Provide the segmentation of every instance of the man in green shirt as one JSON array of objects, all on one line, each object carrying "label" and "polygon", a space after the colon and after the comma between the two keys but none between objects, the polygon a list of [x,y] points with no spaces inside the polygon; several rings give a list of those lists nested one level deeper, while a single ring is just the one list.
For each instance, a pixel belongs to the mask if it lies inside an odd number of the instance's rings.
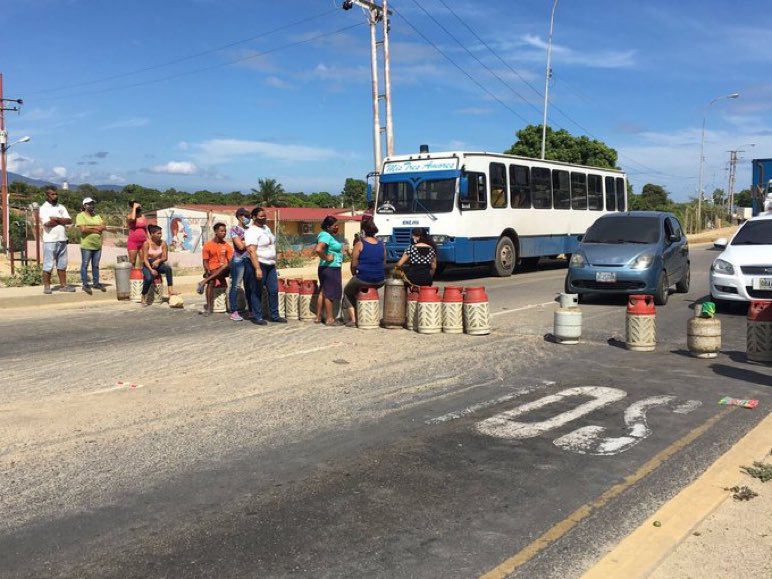
[{"label": "man in green shirt", "polygon": [[81,267],[80,272],[83,291],[92,295],[92,289],[88,282],[88,264],[91,262],[93,283],[93,288],[104,292],[107,288],[99,282],[99,266],[102,250],[102,235],[106,227],[103,223],[102,217],[95,214],[95,201],[90,197],[85,197],[82,203],[82,211],[76,215],[75,224],[80,229],[81,237],[80,247],[81,251]]}]

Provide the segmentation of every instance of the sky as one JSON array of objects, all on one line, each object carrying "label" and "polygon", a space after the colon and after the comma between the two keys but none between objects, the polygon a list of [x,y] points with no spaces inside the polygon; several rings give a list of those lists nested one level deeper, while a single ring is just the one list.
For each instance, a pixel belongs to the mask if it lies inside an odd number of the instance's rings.
[{"label": "sky", "polygon": [[[362,9],[341,10],[341,0],[191,0],[3,0],[0,15],[3,48],[0,64],[5,99],[24,99],[21,111],[4,113],[9,144],[27,135],[32,140],[10,146],[9,171],[55,182],[127,185],[133,183],[162,190],[248,192],[262,179],[275,179],[289,192],[341,192],[347,177],[362,179],[374,168],[369,27]],[[602,141],[619,152],[619,164],[638,193],[647,182],[663,186],[677,202],[697,194],[704,121],[704,191],[727,187],[729,151],[739,149],[736,191],[751,185],[750,158],[772,158],[772,51],[769,46],[769,3],[755,0],[733,3],[713,0],[561,1],[555,11],[547,125]],[[503,152],[517,140],[516,131],[542,122],[551,0],[391,0],[390,39],[394,153],[414,153],[425,143],[432,151],[461,150]],[[739,92],[737,99],[721,98]]]}]

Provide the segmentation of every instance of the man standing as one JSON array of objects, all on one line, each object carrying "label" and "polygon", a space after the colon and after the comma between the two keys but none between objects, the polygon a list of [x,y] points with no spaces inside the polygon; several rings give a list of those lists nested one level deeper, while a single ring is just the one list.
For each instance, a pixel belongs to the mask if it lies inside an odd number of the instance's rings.
[{"label": "man standing", "polygon": [[233,247],[225,241],[226,233],[226,225],[222,223],[216,223],[213,228],[214,238],[205,244],[202,249],[203,266],[205,270],[204,278],[198,285],[198,294],[203,293],[205,286],[207,304],[206,313],[211,313],[213,309],[213,295],[215,287],[227,287],[226,277],[229,272],[229,264],[234,252]]},{"label": "man standing", "polygon": [[83,291],[91,295],[92,289],[88,282],[88,266],[91,262],[93,288],[104,292],[107,288],[99,282],[99,267],[102,250],[102,234],[106,228],[100,215],[95,215],[95,201],[90,197],[85,197],[82,203],[82,211],[76,215],[75,225],[80,228],[81,238],[80,248],[81,252],[81,265],[80,272]]},{"label": "man standing", "polygon": [[51,281],[51,272],[56,266],[59,282],[59,291],[74,292],[75,288],[67,285],[66,279],[67,255],[67,235],[66,226],[70,225],[72,221],[66,208],[58,203],[58,192],[54,186],[50,186],[45,189],[46,202],[42,204],[39,210],[39,216],[43,229],[42,237],[44,249],[42,274],[44,287],[43,294],[52,294]]}]

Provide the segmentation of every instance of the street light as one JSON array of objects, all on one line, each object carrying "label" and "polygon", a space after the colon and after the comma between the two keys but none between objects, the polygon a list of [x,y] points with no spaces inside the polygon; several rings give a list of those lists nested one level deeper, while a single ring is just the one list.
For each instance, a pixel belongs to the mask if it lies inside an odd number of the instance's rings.
[{"label": "street light", "polygon": [[2,197],[2,218],[3,222],[2,231],[2,241],[6,251],[10,246],[10,203],[8,183],[7,158],[7,151],[13,146],[19,143],[29,142],[31,137],[25,136],[9,144],[6,144],[7,138],[7,131],[0,131],[0,168],[2,172],[0,187],[0,194]]},{"label": "street light", "polygon": [[551,62],[552,40],[554,25],[554,18],[558,0],[554,0],[553,6],[551,11],[550,26],[548,41],[547,60],[545,76],[544,107],[542,129],[541,156],[541,160],[545,160],[546,140],[547,114],[549,86],[549,82],[551,75]]},{"label": "street light", "polygon": [[700,156],[698,194],[697,221],[698,232],[702,229],[702,225],[701,216],[702,212],[703,188],[704,156],[704,147],[706,120],[708,111],[711,105],[720,100],[727,99],[735,99],[739,97],[739,93],[734,93],[718,97],[717,97],[710,101],[705,107],[702,126]]}]

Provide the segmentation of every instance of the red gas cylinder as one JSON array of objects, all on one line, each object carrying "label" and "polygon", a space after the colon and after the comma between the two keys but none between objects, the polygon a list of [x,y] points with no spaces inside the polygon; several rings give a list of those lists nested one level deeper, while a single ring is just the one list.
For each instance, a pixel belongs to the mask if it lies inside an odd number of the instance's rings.
[{"label": "red gas cylinder", "polygon": [[313,295],[316,291],[317,280],[300,280],[298,292],[301,295]]},{"label": "red gas cylinder", "polygon": [[456,303],[463,302],[464,298],[463,293],[463,286],[445,286],[444,289],[442,301],[445,303]]},{"label": "red gas cylinder", "polygon": [[634,315],[655,315],[654,297],[650,295],[630,295],[628,299],[627,313]]},{"label": "red gas cylinder", "polygon": [[293,279],[285,279],[286,287],[286,292],[289,293],[298,294],[300,289],[300,283],[303,280]]},{"label": "red gas cylinder", "polygon": [[141,297],[143,282],[143,274],[141,269],[137,268],[133,268],[130,273],[130,300],[137,303],[141,302],[142,297]]},{"label": "red gas cylinder", "polygon": [[484,287],[470,287],[465,290],[464,296],[464,303],[479,303],[488,302],[488,297]]},{"label": "red gas cylinder", "polygon": [[490,321],[489,302],[487,294],[484,287],[468,287],[464,294],[463,310],[464,328],[467,334],[472,335],[486,335],[490,333]]},{"label": "red gas cylinder", "polygon": [[357,301],[379,301],[379,295],[377,289],[373,287],[361,287],[357,295]]},{"label": "red gas cylinder", "polygon": [[419,295],[419,289],[415,286],[409,286],[407,297],[407,308],[406,321],[405,325],[406,329],[415,330],[416,328],[416,314]]},{"label": "red gas cylinder", "polygon": [[418,296],[418,302],[441,302],[442,300],[439,294],[439,288],[431,286],[420,286]]},{"label": "red gas cylinder", "polygon": [[747,315],[747,321],[768,322],[772,322],[772,300],[755,300],[750,303]]},{"label": "red gas cylinder", "polygon": [[278,290],[281,294],[282,293],[287,291],[287,280],[288,279],[279,277],[278,280]]},{"label": "red gas cylinder", "polygon": [[130,273],[130,280],[143,280],[143,274],[141,269],[139,268],[132,268],[131,272]]}]

